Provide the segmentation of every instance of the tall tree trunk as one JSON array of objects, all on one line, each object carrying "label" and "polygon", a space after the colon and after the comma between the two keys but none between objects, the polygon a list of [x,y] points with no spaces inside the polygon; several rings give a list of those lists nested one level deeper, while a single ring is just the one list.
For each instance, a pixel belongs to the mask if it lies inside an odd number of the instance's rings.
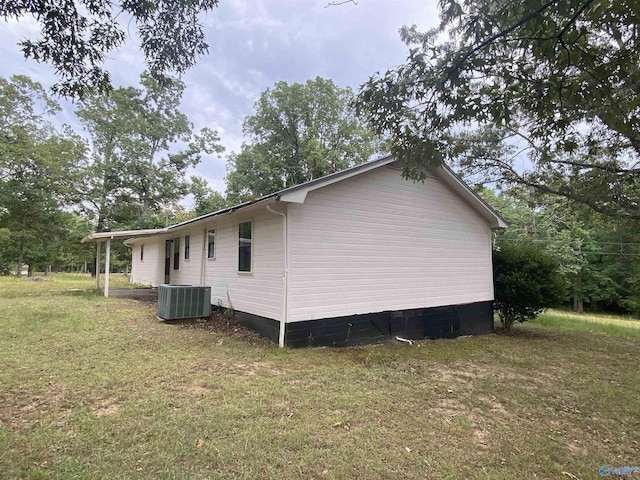
[{"label": "tall tree trunk", "polygon": [[579,271],[576,277],[576,282],[574,288],[574,312],[582,314],[584,311],[584,302],[582,286],[582,273],[583,272]]},{"label": "tall tree trunk", "polygon": [[24,259],[24,239],[21,233],[19,243],[18,259],[17,276],[17,277],[21,277],[22,275],[22,267]]}]

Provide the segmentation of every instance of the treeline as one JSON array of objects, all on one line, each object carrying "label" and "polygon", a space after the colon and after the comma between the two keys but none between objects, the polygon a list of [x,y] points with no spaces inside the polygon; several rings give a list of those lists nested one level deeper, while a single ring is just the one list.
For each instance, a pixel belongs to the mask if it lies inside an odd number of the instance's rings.
[{"label": "treeline", "polygon": [[[94,245],[79,244],[80,239],[91,232],[161,227],[198,216],[361,163],[388,149],[389,144],[372,134],[353,112],[353,91],[337,87],[331,80],[317,78],[302,84],[280,82],[261,94],[243,128],[246,141],[238,152],[227,155],[226,192],[217,192],[201,177],[189,175],[205,154],[222,154],[224,150],[216,131],[205,128],[198,132],[179,108],[184,86],[179,80],[161,85],[144,73],[139,86],[115,89],[110,94],[90,97],[79,103],[76,114],[84,130],[82,137],[67,126],[56,128],[52,123],[61,108],[39,84],[22,75],[0,80],[0,272],[6,274],[24,262],[37,271],[86,268],[93,266]],[[587,309],[640,315],[640,225],[624,208],[597,213],[591,201],[580,201],[502,177],[498,190],[486,188],[479,193],[511,223],[509,229],[495,233],[495,249],[523,242],[555,258],[560,266],[565,303],[580,312]],[[468,139],[456,167],[471,179],[488,180],[460,161],[474,152],[482,160],[487,139]],[[120,241],[113,244],[113,269],[126,271],[131,255]],[[616,184],[593,194],[616,199]],[[552,172],[556,182],[566,181],[563,170]],[[190,194],[193,200],[191,208],[184,208],[184,198]],[[628,178],[620,180],[630,188]]]},{"label": "treeline", "polygon": [[[224,150],[217,132],[207,128],[195,132],[192,124],[179,107],[185,85],[176,79],[161,84],[145,73],[141,77],[139,86],[113,89],[109,94],[89,96],[80,101],[75,112],[84,132],[74,132],[69,126],[55,127],[60,106],[39,84],[24,76],[0,78],[0,273],[6,274],[24,264],[37,271],[90,268],[94,265],[93,246],[79,244],[80,239],[91,232],[161,227],[213,211],[367,161],[383,145],[356,117],[352,108],[353,92],[336,86],[331,80],[317,78],[302,84],[281,82],[263,92],[256,103],[256,113],[245,120],[243,127],[247,141],[238,153],[227,156],[227,190],[223,193],[212,190],[205,179],[191,174],[205,154],[221,154]],[[126,271],[130,258],[128,250],[120,241],[113,245],[113,269]],[[193,207],[184,208],[184,199],[192,194]]]},{"label": "treeline", "polygon": [[495,233],[495,249],[516,244],[526,245],[547,254],[557,261],[563,282],[560,289],[566,305],[577,312],[590,311],[602,311],[640,316],[640,222],[600,214],[585,206],[558,196],[544,195],[528,187],[513,187],[500,193],[488,188],[482,190],[480,195],[509,222],[509,229]]}]

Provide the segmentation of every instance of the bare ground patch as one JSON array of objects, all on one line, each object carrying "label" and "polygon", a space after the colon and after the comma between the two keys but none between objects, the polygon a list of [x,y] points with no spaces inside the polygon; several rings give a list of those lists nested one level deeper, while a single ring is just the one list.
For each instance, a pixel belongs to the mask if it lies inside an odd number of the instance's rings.
[{"label": "bare ground patch", "polygon": [[219,310],[214,309],[208,319],[202,320],[187,320],[183,322],[173,322],[183,328],[188,328],[201,329],[226,336],[246,342],[253,346],[272,346],[273,342],[256,332],[241,325],[237,319]]},{"label": "bare ground patch", "polygon": [[17,428],[26,423],[32,423],[59,410],[64,411],[65,394],[63,390],[49,390],[34,394],[29,394],[28,392],[20,390],[9,390],[5,395],[0,396],[0,401],[4,407],[0,411],[0,423],[4,424],[12,428]]},{"label": "bare ground patch", "polygon": [[100,417],[111,416],[117,414],[121,409],[121,405],[116,398],[110,397],[97,402],[91,409],[91,411],[95,416]]}]

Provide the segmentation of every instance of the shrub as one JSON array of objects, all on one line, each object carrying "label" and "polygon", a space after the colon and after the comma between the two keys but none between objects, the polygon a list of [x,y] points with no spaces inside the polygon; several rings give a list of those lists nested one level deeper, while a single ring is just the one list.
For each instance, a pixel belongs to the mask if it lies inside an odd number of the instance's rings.
[{"label": "shrub", "polygon": [[523,322],[533,319],[546,308],[553,306],[561,302],[564,297],[565,284],[559,270],[559,264],[554,257],[542,252],[527,244],[519,243],[510,243],[501,246],[493,255],[494,282],[495,288],[495,307],[505,331],[509,331],[515,322]]}]

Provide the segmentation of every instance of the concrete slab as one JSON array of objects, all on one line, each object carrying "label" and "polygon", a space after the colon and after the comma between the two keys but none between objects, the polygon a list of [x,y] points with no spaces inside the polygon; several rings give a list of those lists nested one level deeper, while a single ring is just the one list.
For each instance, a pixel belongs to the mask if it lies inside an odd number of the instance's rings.
[{"label": "concrete slab", "polygon": [[144,300],[157,300],[158,292],[157,288],[151,288],[143,289],[137,288],[139,289],[111,289],[109,293],[110,297],[131,299]]}]

